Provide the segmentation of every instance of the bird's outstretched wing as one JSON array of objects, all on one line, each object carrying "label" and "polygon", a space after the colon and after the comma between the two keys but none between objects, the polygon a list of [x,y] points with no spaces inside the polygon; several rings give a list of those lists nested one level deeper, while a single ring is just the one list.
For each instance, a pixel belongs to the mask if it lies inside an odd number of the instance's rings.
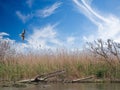
[{"label": "bird's outstretched wing", "polygon": [[25,35],[25,28],[22,33],[23,34]]},{"label": "bird's outstretched wing", "polygon": [[22,33],[20,35],[23,41],[25,38],[25,28]]}]

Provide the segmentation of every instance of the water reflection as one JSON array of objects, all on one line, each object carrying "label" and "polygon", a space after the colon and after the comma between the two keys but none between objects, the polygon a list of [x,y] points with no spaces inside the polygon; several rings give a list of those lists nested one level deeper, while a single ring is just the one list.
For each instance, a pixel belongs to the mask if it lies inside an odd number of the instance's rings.
[{"label": "water reflection", "polygon": [[34,85],[30,85],[25,88],[21,88],[9,87],[0,88],[0,90],[120,90],[120,84],[118,83],[108,83],[104,84],[96,83],[80,83],[78,84],[46,84],[42,85],[44,84]]}]

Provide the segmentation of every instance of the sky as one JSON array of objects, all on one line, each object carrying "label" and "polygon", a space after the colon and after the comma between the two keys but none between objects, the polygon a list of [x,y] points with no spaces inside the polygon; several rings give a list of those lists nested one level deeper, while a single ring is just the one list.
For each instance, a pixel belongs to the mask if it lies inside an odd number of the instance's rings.
[{"label": "sky", "polygon": [[[49,49],[62,47],[73,48],[80,48],[84,46],[85,42],[90,42],[99,39],[108,40],[106,39],[111,39],[115,41],[120,42],[120,0],[0,0],[0,40],[3,41],[9,41],[15,44],[15,47],[19,49],[20,50],[32,49],[36,50],[39,48],[51,48]],[[26,31],[25,36],[25,40],[23,41],[19,35],[23,30],[24,28]]]}]

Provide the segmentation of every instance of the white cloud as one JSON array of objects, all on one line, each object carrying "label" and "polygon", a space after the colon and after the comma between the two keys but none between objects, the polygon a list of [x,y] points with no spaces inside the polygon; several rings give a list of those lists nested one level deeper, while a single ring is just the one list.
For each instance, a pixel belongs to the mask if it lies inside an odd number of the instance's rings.
[{"label": "white cloud", "polygon": [[12,40],[8,37],[3,37],[5,36],[9,36],[9,34],[5,32],[0,32],[0,43],[5,42],[9,42],[9,44],[13,44],[15,41],[16,40]]},{"label": "white cloud", "polygon": [[[33,28],[33,33],[28,36],[26,40],[28,41],[28,44],[34,48],[52,48],[54,46],[59,45],[57,46],[61,45],[61,43],[57,36],[56,25],[57,24],[52,25],[48,24],[50,25],[46,25],[45,27],[41,28]],[[51,44],[53,45],[48,45]]]},{"label": "white cloud", "polygon": [[30,9],[32,7],[33,3],[34,0],[27,0],[26,3]]},{"label": "white cloud", "polygon": [[9,34],[4,32],[0,32],[0,39],[4,37],[2,36],[9,36]]},{"label": "white cloud", "polygon": [[47,7],[42,10],[36,10],[35,15],[35,16],[40,17],[44,17],[44,18],[49,16],[53,14],[54,14],[55,11],[59,6],[60,8],[61,2],[57,2],[55,3],[51,6]]},{"label": "white cloud", "polygon": [[[21,42],[17,42],[14,40],[9,38],[9,35],[8,33],[4,32],[0,32],[0,44],[5,43],[3,42],[7,43],[6,42],[10,45],[10,50],[13,50],[12,49],[16,51],[15,53],[14,51],[15,54],[23,52],[26,52],[26,48],[27,50],[28,51],[27,47],[28,49],[28,44],[26,43]],[[8,53],[12,53],[13,52],[9,51]],[[8,37],[4,37],[4,36],[8,36]],[[0,49],[1,49],[1,48],[0,47]]]},{"label": "white cloud", "polygon": [[33,33],[28,35],[27,39],[26,37],[28,47],[34,49],[39,49],[37,48],[42,49],[49,49],[47,48],[54,49],[59,48],[63,47],[61,48],[65,47],[69,49],[76,48],[74,47],[78,47],[80,46],[79,42],[79,38],[81,37],[77,37],[73,35],[71,36],[61,36],[63,35],[57,32],[58,31],[57,26],[59,24],[49,24],[47,25],[46,25],[43,27],[38,28],[34,27],[33,28]]},{"label": "white cloud", "polygon": [[[84,36],[83,35],[83,40],[85,40],[87,42],[95,40],[95,36],[93,35],[89,35],[88,37]],[[97,38],[96,37],[96,39],[97,39]]]},{"label": "white cloud", "polygon": [[47,25],[39,28],[33,27],[33,32],[30,34],[28,34],[24,42],[18,42],[9,38],[10,37],[4,38],[3,35],[10,35],[4,32],[3,34],[3,32],[1,33],[0,34],[2,37],[0,39],[2,41],[9,41],[11,44],[13,49],[15,49],[17,53],[26,53],[30,51],[30,52],[34,52],[38,53],[45,49],[47,50],[48,49],[56,50],[56,49],[61,47],[65,47],[71,50],[71,48],[72,50],[74,46],[73,45],[76,39],[76,37],[72,36],[64,37],[64,40],[61,40],[58,34],[60,34],[56,31],[58,30],[56,26],[58,25],[56,24],[49,24]]},{"label": "white cloud", "polygon": [[69,37],[67,37],[67,43],[72,44],[74,44],[75,38],[76,37],[71,36]]},{"label": "white cloud", "polygon": [[16,11],[16,15],[21,19],[23,23],[25,23],[30,19],[34,16],[31,14],[26,14],[28,15],[23,14],[19,11]]},{"label": "white cloud", "polygon": [[81,12],[93,22],[98,28],[98,29],[95,33],[88,36],[84,36],[84,39],[88,39],[88,41],[90,37],[90,39],[94,39],[94,40],[98,38],[102,38],[104,40],[109,38],[115,40],[115,41],[119,41],[120,40],[119,37],[120,39],[119,33],[120,35],[120,27],[119,29],[120,23],[120,18],[119,18],[114,15],[109,14],[105,15],[104,13],[98,14],[100,13],[97,13],[101,11],[97,11],[92,8],[90,3],[92,2],[89,0],[73,0],[73,1],[77,6],[80,11]]},{"label": "white cloud", "polygon": [[[25,23],[34,17],[41,18],[45,18],[55,13],[56,9],[59,8],[62,3],[63,2],[57,2],[52,5],[48,7],[46,7],[43,9],[37,9],[35,10],[31,13],[26,14],[19,12],[21,11],[16,11],[16,15],[21,19],[23,23]],[[28,0],[27,2],[28,6],[32,6],[33,0]]]}]

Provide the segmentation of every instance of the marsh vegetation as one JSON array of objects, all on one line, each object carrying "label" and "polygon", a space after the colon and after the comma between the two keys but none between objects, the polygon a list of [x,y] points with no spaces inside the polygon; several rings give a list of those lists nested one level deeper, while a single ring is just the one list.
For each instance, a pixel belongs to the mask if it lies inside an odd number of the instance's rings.
[{"label": "marsh vegetation", "polygon": [[76,49],[72,50],[70,50],[63,48],[58,49],[54,50],[49,49],[47,50],[40,49],[41,51],[37,53],[33,52],[22,53],[18,53],[12,48],[10,43],[6,41],[4,42],[0,41],[0,80],[1,82],[6,81],[13,81],[15,82],[24,79],[32,78],[36,76],[36,75],[40,75],[58,70],[66,70],[66,72],[64,75],[60,75],[60,76],[56,78],[67,79],[73,79],[80,78],[88,76],[93,75],[97,78],[102,79],[113,80],[119,80],[120,78],[120,61],[119,56],[120,54],[119,49],[120,51],[119,43],[114,42],[111,40],[104,42],[102,40],[98,40],[96,41],[87,43],[87,47],[83,50]]}]

